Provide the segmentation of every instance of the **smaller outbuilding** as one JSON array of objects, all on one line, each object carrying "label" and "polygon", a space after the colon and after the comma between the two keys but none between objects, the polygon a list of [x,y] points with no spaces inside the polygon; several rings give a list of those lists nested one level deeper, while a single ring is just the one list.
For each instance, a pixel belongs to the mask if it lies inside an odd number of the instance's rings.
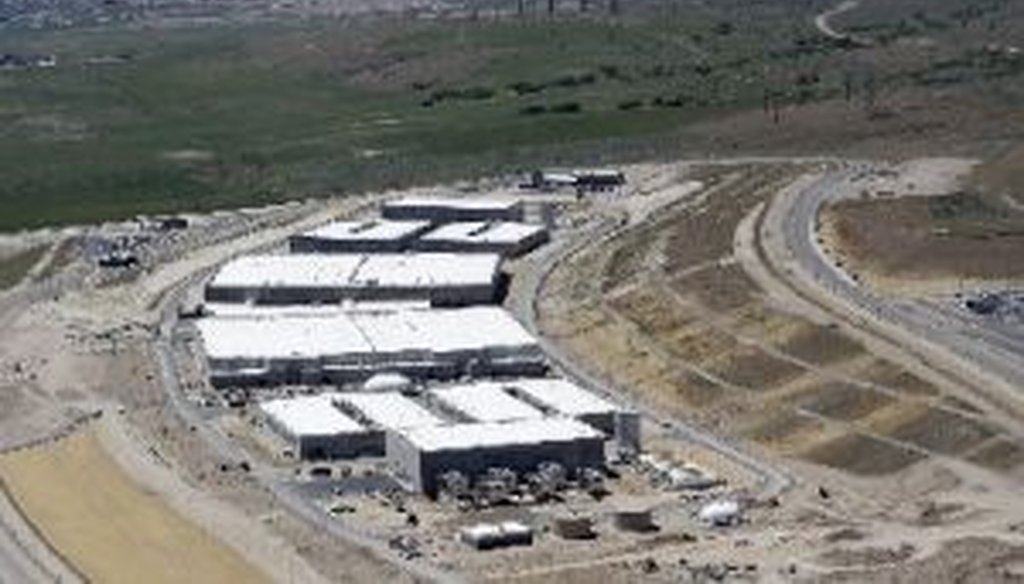
[{"label": "smaller outbuilding", "polygon": [[626,184],[626,177],[624,173],[616,169],[596,168],[594,169],[580,169],[574,170],[572,174],[576,177],[577,181],[576,187],[596,191],[611,190]]},{"label": "smaller outbuilding", "polygon": [[413,245],[417,250],[439,252],[473,252],[482,253],[487,252],[500,254],[503,258],[514,257],[527,253],[549,241],[549,233],[543,226],[514,222],[495,222],[478,221],[450,223],[443,225],[423,234]]},{"label": "smaller outbuilding", "polygon": [[429,221],[403,221],[369,220],[367,221],[344,221],[334,222],[289,238],[289,245],[291,253],[376,253],[399,252],[408,249],[413,241],[432,227]]},{"label": "smaller outbuilding", "polygon": [[412,196],[385,202],[381,208],[381,214],[385,219],[401,221],[429,221],[435,223],[474,221],[501,221],[522,222],[524,218],[524,207],[521,201],[514,198],[480,197],[436,197]]},{"label": "smaller outbuilding", "polygon": [[595,191],[611,190],[626,184],[627,180],[625,175],[621,170],[606,168],[592,168],[590,169],[560,170],[537,170],[531,174],[526,187],[543,191],[553,191],[566,188]]}]

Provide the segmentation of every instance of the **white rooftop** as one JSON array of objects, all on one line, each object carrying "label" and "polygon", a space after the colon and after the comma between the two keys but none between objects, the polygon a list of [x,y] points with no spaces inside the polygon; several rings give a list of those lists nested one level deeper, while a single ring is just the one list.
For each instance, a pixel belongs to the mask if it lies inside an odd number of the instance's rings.
[{"label": "white rooftop", "polygon": [[338,241],[370,241],[397,240],[413,236],[429,227],[432,223],[425,221],[407,221],[372,220],[368,221],[337,221],[300,234],[304,237]]},{"label": "white rooftop", "polygon": [[260,409],[289,433],[296,436],[313,435],[329,435],[366,432],[363,426],[336,408],[332,402],[332,393],[275,400],[260,403]]},{"label": "white rooftop", "polygon": [[331,314],[314,313],[306,315],[287,314],[272,314],[265,316],[217,316],[201,319],[197,323],[207,355],[214,359],[246,358],[251,359],[310,359],[343,355],[391,354],[409,352],[442,353],[500,348],[536,347],[536,339],[502,308],[493,306],[476,306],[466,308],[418,310],[390,312],[338,312]]},{"label": "white rooftop", "polygon": [[307,254],[242,256],[225,264],[209,283],[214,287],[256,287],[309,288],[392,286],[406,286],[410,287],[460,285],[490,285],[498,272],[500,256],[493,254],[416,253],[412,254]]},{"label": "white rooftop", "polygon": [[498,273],[500,258],[497,254],[477,253],[465,254],[443,253],[419,253],[415,254],[382,254],[371,256],[360,267],[350,280],[353,284],[366,287],[379,286],[446,286],[491,284]]},{"label": "white rooftop", "polygon": [[271,316],[263,318],[214,317],[199,320],[197,324],[202,337],[206,354],[212,358],[279,359],[314,359],[326,355],[372,352],[372,346],[347,314],[331,315],[289,316]]},{"label": "white rooftop", "polygon": [[381,314],[351,314],[353,321],[364,334],[376,351],[382,353],[416,350],[443,353],[465,351],[485,347],[516,347],[536,344],[536,339],[508,313],[499,307],[487,306],[476,306],[449,310],[428,310]]},{"label": "white rooftop", "polygon": [[383,203],[385,207],[423,207],[469,209],[477,210],[482,209],[495,210],[512,209],[520,205],[520,201],[511,197],[453,197],[409,196]]},{"label": "white rooftop", "polygon": [[460,222],[443,225],[421,236],[420,239],[426,241],[450,241],[493,244],[502,243],[516,243],[545,231],[542,226],[516,222],[489,222],[475,221],[473,222]]},{"label": "white rooftop", "polygon": [[244,303],[203,303],[203,314],[208,316],[254,318],[263,318],[277,316],[330,316],[345,313],[385,313],[416,310],[430,310],[431,306],[429,300],[385,301],[349,301],[338,304],[257,305]]},{"label": "white rooftop", "polygon": [[603,439],[602,434],[589,426],[570,418],[543,418],[498,422],[488,422],[427,427],[423,427],[400,431],[401,435],[419,449],[425,451],[460,450],[475,448],[497,447],[520,445],[526,446],[554,442],[567,442],[584,439]]},{"label": "white rooftop", "polygon": [[600,397],[568,380],[551,378],[538,378],[534,379],[522,379],[502,383],[503,386],[516,388],[533,399],[563,415],[572,416],[607,413],[621,409],[611,402]]},{"label": "white rooftop", "polygon": [[504,390],[501,384],[490,382],[480,382],[465,385],[436,389],[429,392],[446,405],[479,422],[494,422],[521,419],[538,419],[544,417],[544,413],[536,408],[512,396]]},{"label": "white rooftop", "polygon": [[247,255],[232,260],[222,266],[210,282],[210,286],[235,287],[257,286],[300,287],[322,287],[346,284],[365,259],[364,255],[346,254],[327,255],[323,254],[295,254],[291,255]]},{"label": "white rooftop", "polygon": [[379,426],[388,429],[400,429],[439,425],[446,422],[414,401],[397,392],[386,392],[382,393],[342,393],[336,394],[336,401],[344,402],[357,409],[368,419]]}]

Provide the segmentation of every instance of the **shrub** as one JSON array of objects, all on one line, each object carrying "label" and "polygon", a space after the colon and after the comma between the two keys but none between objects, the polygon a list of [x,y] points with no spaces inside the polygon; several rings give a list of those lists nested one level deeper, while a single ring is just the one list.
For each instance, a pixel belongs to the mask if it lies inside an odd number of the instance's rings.
[{"label": "shrub", "polygon": [[544,85],[525,81],[519,81],[509,85],[509,88],[518,95],[534,94],[543,91],[545,87]]},{"label": "shrub", "polygon": [[553,105],[548,109],[552,113],[563,113],[568,114],[575,113],[579,113],[582,109],[581,105],[577,102],[566,102]]}]

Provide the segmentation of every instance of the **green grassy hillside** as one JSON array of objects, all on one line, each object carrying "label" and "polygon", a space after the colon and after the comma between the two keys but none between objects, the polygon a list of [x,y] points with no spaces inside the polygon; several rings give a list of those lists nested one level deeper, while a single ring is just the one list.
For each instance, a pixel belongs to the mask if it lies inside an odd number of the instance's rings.
[{"label": "green grassy hillside", "polygon": [[[765,2],[754,4],[726,1],[712,9],[684,2],[649,5],[617,20],[572,18],[462,22],[411,22],[392,17],[166,29],[125,28],[3,33],[0,52],[54,53],[59,59],[55,69],[0,70],[0,204],[0,230],[190,209],[197,210],[515,170],[537,164],[633,159],[657,153],[672,155],[693,147],[678,131],[693,123],[744,110],[772,110],[844,96],[852,78],[843,65],[867,50],[838,46],[815,33],[810,16],[822,3]],[[929,63],[922,59],[896,62],[888,81],[916,83],[912,72]]]}]

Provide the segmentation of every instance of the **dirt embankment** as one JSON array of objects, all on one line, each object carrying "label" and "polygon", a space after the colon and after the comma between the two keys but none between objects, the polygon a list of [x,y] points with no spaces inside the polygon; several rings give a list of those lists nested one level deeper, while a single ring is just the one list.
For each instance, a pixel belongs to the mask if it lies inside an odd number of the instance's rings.
[{"label": "dirt embankment", "polygon": [[232,550],[176,513],[154,495],[139,488],[105,452],[91,430],[48,445],[14,452],[0,457],[0,474],[10,494],[47,540],[93,582],[263,582],[269,580]]},{"label": "dirt embankment", "polygon": [[946,281],[955,286],[967,280],[1024,280],[1024,265],[1020,255],[1024,245],[1024,212],[1013,209],[991,196],[968,193],[959,193],[934,197],[909,197],[844,201],[824,209],[821,218],[821,235],[826,246],[848,270],[877,285],[891,284],[899,280],[922,281],[931,280]]}]

